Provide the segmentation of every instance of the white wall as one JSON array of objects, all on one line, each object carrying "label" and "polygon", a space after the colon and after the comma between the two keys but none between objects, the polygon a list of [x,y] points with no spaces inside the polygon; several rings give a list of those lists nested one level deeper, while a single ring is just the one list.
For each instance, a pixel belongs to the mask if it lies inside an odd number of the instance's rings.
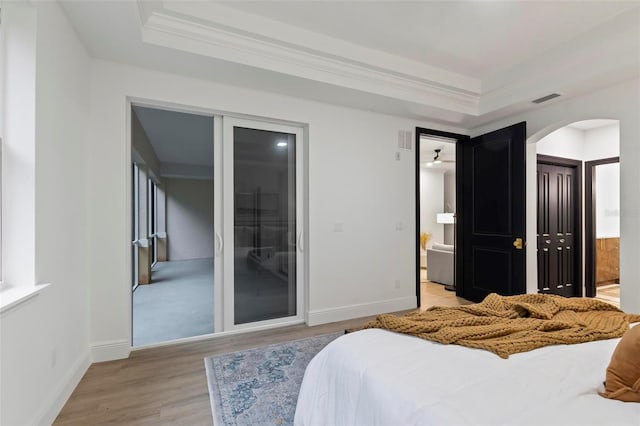
[{"label": "white wall", "polygon": [[[94,60],[92,73],[91,144],[92,191],[103,195],[90,206],[92,259],[91,302],[91,335],[95,354],[102,353],[103,359],[127,356],[130,339],[130,257],[128,200],[126,196],[128,163],[126,143],[127,96],[175,103],[187,106],[240,113],[307,124],[308,142],[308,276],[309,323],[319,322],[415,307],[415,180],[414,152],[402,152],[400,161],[396,160],[398,130],[414,130],[416,125],[460,133],[461,129],[451,128],[326,104],[105,62]],[[334,232],[335,223],[343,223],[343,232]]]},{"label": "white wall", "polygon": [[595,208],[596,212],[596,238],[616,238],[620,236],[620,219],[619,215],[620,197],[619,184],[620,172],[618,163],[604,164],[596,166],[595,181],[595,190],[597,195]]},{"label": "white wall", "polygon": [[[0,424],[10,426],[50,424],[90,363],[88,299],[89,295],[88,220],[87,207],[91,201],[88,190],[89,171],[87,163],[89,138],[86,113],[89,107],[89,59],[56,2],[3,2],[3,24],[11,31],[15,11],[20,10],[33,18],[19,21],[20,29],[35,34],[35,68],[23,70],[23,78],[32,78],[35,70],[35,93],[23,92],[20,101],[22,108],[30,104],[35,107],[35,121],[21,124],[35,130],[35,143],[32,155],[13,156],[10,149],[6,160],[28,170],[35,165],[35,209],[21,211],[24,216],[34,218],[35,233],[22,235],[26,240],[35,243],[35,261],[31,269],[37,283],[51,283],[50,287],[30,301],[3,314],[1,322]],[[34,182],[27,178],[21,185],[28,195]],[[33,285],[33,282],[12,282],[11,285]],[[102,269],[109,269],[109,264],[103,264]],[[20,48],[29,49],[28,43]]]},{"label": "white wall", "polygon": [[[456,174],[455,170],[449,170],[445,172],[444,179],[444,212],[456,212]],[[455,225],[444,225],[444,244],[455,244]]]},{"label": "white wall", "polygon": [[638,260],[637,249],[640,245],[640,199],[637,195],[637,188],[640,178],[640,144],[636,141],[640,140],[640,94],[640,80],[636,79],[564,101],[554,102],[546,106],[542,105],[538,109],[472,129],[472,135],[477,135],[522,121],[527,121],[527,133],[529,146],[527,146],[527,277],[527,292],[537,292],[536,227],[536,148],[533,144],[551,132],[570,123],[590,119],[614,119],[620,122],[620,221],[621,237],[620,244],[621,308],[630,312],[640,312],[640,264]]},{"label": "white wall", "polygon": [[420,231],[431,233],[432,238],[427,247],[431,247],[434,242],[444,244],[444,225],[436,223],[436,214],[444,212],[444,170],[430,170],[421,166],[420,171]]},{"label": "white wall", "polygon": [[210,258],[214,257],[214,227],[213,223],[214,191],[213,181],[207,180],[165,178],[166,200],[166,229],[168,237],[168,255],[170,261],[191,259]]},{"label": "white wall", "polygon": [[584,161],[590,161],[600,159],[616,157],[620,156],[620,127],[617,123],[611,125],[593,129],[584,132],[584,142],[585,146],[583,158]]},{"label": "white wall", "polygon": [[586,161],[615,157],[619,156],[619,123],[613,124],[593,129],[585,130],[577,129],[569,127],[563,127],[554,131],[541,139],[536,143],[537,153],[541,154]]},{"label": "white wall", "polygon": [[546,136],[536,143],[537,153],[547,155],[578,160],[584,160],[585,142],[585,132],[581,130],[568,127],[562,127]]}]

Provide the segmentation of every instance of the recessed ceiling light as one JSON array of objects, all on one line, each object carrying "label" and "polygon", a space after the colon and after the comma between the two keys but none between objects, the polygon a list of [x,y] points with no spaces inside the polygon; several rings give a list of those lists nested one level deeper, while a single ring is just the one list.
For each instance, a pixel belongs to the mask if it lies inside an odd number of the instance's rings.
[{"label": "recessed ceiling light", "polygon": [[278,142],[277,145],[279,147],[285,147],[289,144],[286,142]]}]

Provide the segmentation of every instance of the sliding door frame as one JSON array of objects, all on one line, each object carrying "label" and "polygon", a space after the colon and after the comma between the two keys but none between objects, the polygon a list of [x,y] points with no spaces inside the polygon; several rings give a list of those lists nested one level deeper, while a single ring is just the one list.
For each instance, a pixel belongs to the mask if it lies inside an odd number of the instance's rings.
[{"label": "sliding door frame", "polygon": [[[125,171],[125,211],[127,215],[123,243],[131,254],[133,194],[131,123],[132,107],[139,106],[209,116],[214,122],[214,133],[212,143],[214,147],[214,311],[214,333],[183,338],[142,347],[163,346],[214,338],[256,330],[274,328],[292,324],[305,323],[308,319],[308,248],[307,240],[308,231],[307,158],[307,146],[308,128],[306,123],[260,117],[145,98],[127,96],[125,102],[126,120]],[[233,231],[230,236],[223,233],[224,215],[228,213],[222,205],[225,172],[233,174],[233,162],[226,164],[216,159],[224,159],[223,132],[225,119],[236,120],[249,120],[267,125],[281,126],[296,129],[296,180],[297,214],[302,219],[297,225],[297,230],[303,232],[298,237],[304,251],[298,250],[297,275],[298,291],[296,299],[297,305],[297,315],[280,320],[271,320],[225,327],[224,308],[225,287],[224,282],[224,258],[225,246],[233,248]],[[137,349],[133,345],[133,290],[131,281],[134,265],[130,254],[125,284],[121,290],[126,294],[128,318],[129,342],[132,348]]]}]

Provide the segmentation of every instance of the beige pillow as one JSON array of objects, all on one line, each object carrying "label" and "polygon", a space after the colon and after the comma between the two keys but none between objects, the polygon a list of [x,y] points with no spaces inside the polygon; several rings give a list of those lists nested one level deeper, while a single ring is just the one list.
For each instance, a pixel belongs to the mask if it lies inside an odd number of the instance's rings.
[{"label": "beige pillow", "polygon": [[636,325],[624,334],[617,346],[613,354],[606,373],[605,392],[600,394],[607,398],[614,399],[626,402],[640,402],[640,325]]}]

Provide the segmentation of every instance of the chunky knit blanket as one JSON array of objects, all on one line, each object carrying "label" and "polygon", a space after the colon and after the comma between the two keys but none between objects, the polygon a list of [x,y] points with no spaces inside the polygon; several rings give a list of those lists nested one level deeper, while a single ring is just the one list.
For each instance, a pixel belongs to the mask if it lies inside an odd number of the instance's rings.
[{"label": "chunky knit blanket", "polygon": [[401,316],[387,314],[379,315],[376,320],[370,322],[363,328],[380,328],[411,335],[444,344],[454,344],[491,351],[504,359],[513,354],[523,352],[550,345],[563,344],[573,344],[620,337],[629,329],[630,323],[640,322],[640,315],[627,314],[610,304],[591,298],[567,298],[555,295],[535,294],[508,296],[490,294],[480,303],[457,307],[433,307],[425,311],[417,311]]}]

